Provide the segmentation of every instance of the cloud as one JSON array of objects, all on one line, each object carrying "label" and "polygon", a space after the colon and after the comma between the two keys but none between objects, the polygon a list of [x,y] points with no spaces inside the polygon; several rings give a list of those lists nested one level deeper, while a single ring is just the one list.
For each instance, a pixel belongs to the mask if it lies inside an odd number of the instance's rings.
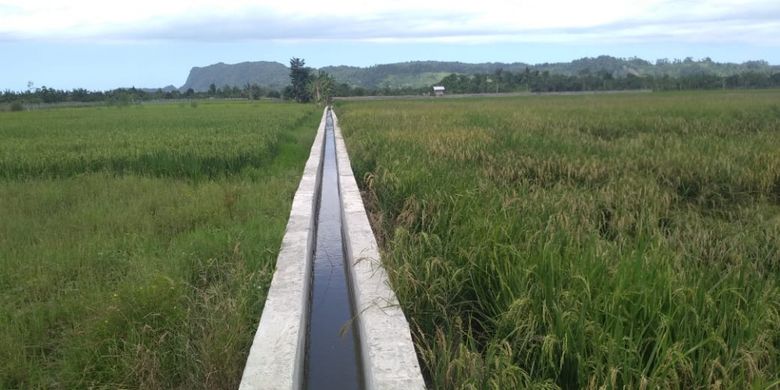
[{"label": "cloud", "polygon": [[113,2],[85,0],[74,0],[64,3],[35,0],[0,0],[0,40],[174,41],[234,41],[239,40],[310,41],[427,42],[479,43],[486,42],[552,42],[615,43],[680,41],[684,42],[780,44],[780,2],[759,0],[751,1],[729,0],[704,1],[640,0],[629,2],[620,0],[582,1],[571,2],[558,0],[532,1],[486,0],[455,5],[450,0],[370,2],[351,0],[279,2],[192,0]]}]

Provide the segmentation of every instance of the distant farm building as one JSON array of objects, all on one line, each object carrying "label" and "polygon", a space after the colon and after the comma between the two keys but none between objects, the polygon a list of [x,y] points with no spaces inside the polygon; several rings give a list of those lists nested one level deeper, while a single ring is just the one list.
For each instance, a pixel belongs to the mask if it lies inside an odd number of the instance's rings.
[{"label": "distant farm building", "polygon": [[433,86],[433,91],[435,96],[443,96],[445,91],[445,87],[443,86]]}]

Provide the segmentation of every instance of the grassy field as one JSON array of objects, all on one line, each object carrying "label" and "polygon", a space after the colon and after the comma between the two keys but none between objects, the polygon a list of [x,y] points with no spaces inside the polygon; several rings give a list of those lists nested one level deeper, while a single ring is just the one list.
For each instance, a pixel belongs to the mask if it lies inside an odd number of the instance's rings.
[{"label": "grassy field", "polygon": [[235,102],[57,109],[28,112],[0,113],[0,388],[236,388],[259,318],[294,193],[319,120],[319,110],[309,105]]},{"label": "grassy field", "polygon": [[361,184],[395,290],[412,326],[418,353],[431,387],[444,389],[461,388],[769,388],[780,386],[780,91],[731,91],[727,92],[575,96],[548,96],[498,99],[344,102],[337,106],[356,176]]}]

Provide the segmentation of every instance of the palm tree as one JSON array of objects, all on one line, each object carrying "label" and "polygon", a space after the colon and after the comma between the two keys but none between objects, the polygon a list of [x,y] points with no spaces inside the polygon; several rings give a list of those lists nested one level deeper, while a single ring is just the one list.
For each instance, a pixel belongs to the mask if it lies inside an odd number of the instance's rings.
[{"label": "palm tree", "polygon": [[329,105],[331,102],[334,79],[328,74],[324,72],[320,72],[315,78],[313,78],[310,84],[310,93],[316,103],[322,105]]}]

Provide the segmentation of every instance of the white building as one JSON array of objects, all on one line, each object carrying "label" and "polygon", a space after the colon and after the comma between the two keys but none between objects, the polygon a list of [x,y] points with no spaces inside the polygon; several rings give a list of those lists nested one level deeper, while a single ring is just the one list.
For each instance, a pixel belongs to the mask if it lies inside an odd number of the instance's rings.
[{"label": "white building", "polygon": [[433,91],[435,96],[443,96],[445,91],[445,87],[443,86],[433,86]]}]

